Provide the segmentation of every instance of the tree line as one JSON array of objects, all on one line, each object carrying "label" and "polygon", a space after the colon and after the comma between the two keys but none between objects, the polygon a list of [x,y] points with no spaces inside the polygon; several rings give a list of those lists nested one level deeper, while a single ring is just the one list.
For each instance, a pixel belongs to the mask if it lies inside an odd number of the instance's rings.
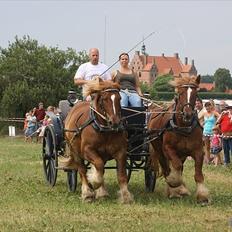
[{"label": "tree line", "polygon": [[[48,47],[39,44],[37,40],[32,39],[28,36],[24,36],[23,38],[18,38],[16,35],[14,43],[9,43],[8,48],[0,48],[0,116],[5,117],[23,117],[28,110],[38,105],[38,102],[42,101],[46,105],[57,105],[60,99],[66,99],[69,90],[75,88],[73,84],[73,78],[79,65],[88,60],[88,56],[86,51],[77,52],[71,48],[64,51],[56,47]],[[76,88],[77,93],[81,91]]]},{"label": "tree line", "polygon": [[[0,48],[0,117],[23,117],[28,110],[33,108],[41,101],[46,105],[54,105],[56,106],[61,99],[66,99],[68,90],[73,89],[80,94],[80,89],[79,89],[73,85],[73,78],[78,67],[83,63],[88,61],[88,54],[84,51],[76,52],[74,49],[70,48],[64,51],[56,47],[48,47],[39,44],[37,40],[31,39],[28,35],[21,38],[16,37],[14,42],[10,43],[7,48]],[[211,75],[202,76],[203,82],[215,82],[215,92],[223,92],[228,89],[232,88],[232,80],[230,71],[224,68],[219,68],[212,77]],[[173,78],[171,75],[158,76],[151,87],[141,83],[142,92],[149,92],[153,98],[157,97],[157,92],[174,92],[174,88],[167,83]]]}]

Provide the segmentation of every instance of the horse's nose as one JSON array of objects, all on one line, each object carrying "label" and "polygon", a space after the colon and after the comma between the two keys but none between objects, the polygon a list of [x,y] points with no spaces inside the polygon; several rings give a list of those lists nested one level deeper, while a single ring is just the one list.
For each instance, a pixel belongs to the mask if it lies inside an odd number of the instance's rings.
[{"label": "horse's nose", "polygon": [[109,121],[112,126],[114,127],[118,126],[120,122],[120,118],[116,116],[112,116],[114,117],[111,117]]}]

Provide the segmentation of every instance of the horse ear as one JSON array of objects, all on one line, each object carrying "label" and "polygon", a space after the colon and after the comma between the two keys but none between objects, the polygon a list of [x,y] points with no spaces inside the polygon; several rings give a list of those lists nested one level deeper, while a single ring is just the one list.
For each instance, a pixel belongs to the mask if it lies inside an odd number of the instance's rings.
[{"label": "horse ear", "polygon": [[199,74],[196,79],[196,83],[199,85],[201,80],[201,76]]}]

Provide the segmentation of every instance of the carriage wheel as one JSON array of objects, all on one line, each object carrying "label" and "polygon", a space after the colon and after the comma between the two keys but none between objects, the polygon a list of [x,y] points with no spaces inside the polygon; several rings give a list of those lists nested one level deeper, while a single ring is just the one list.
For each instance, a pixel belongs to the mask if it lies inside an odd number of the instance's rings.
[{"label": "carriage wheel", "polygon": [[55,185],[57,176],[57,171],[56,167],[58,166],[58,162],[56,144],[56,140],[54,128],[50,125],[45,128],[45,129],[42,147],[42,152],[43,166],[46,182],[53,187]]},{"label": "carriage wheel", "polygon": [[146,168],[145,171],[145,190],[148,192],[153,192],[155,188],[156,182],[156,175],[155,171],[154,171],[150,168]]},{"label": "carriage wheel", "polygon": [[71,192],[75,192],[77,187],[77,171],[75,170],[68,170],[67,173],[67,180],[68,190]]}]

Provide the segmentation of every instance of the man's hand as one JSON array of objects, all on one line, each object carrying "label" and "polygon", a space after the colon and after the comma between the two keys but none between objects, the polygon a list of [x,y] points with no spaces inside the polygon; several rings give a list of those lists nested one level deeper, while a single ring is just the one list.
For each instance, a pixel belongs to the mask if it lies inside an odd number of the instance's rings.
[{"label": "man's hand", "polygon": [[86,101],[91,101],[91,96],[89,94],[86,98]]}]

